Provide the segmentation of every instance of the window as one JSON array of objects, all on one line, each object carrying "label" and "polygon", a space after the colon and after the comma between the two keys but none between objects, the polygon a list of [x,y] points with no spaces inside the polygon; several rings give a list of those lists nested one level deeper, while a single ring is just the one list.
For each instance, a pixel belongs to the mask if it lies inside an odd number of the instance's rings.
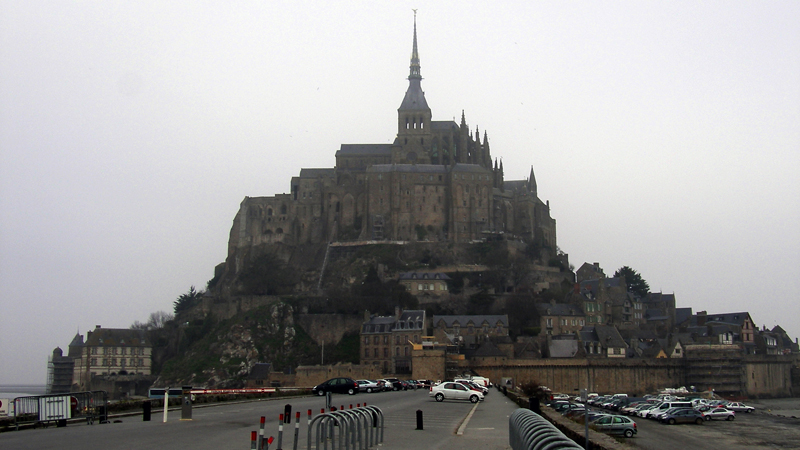
[{"label": "window", "polygon": [[369,336],[365,336],[364,339],[364,344],[369,344]]},{"label": "window", "polygon": [[374,336],[373,338],[373,342],[375,345],[379,344],[379,336]]},{"label": "window", "polygon": [[384,350],[384,357],[387,358],[388,358],[388,353],[389,349],[387,348],[382,349]]}]

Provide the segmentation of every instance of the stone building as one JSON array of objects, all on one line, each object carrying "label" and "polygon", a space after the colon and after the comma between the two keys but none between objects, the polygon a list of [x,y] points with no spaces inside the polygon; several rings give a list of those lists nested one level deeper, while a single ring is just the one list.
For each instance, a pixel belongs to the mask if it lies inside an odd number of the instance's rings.
[{"label": "stone building", "polygon": [[484,342],[496,337],[509,336],[509,323],[507,315],[434,315],[432,321],[433,334],[435,341],[458,346],[463,349],[477,349]]},{"label": "stone building", "polygon": [[83,391],[88,390],[92,387],[92,379],[99,376],[151,376],[151,360],[152,344],[147,337],[147,332],[143,330],[123,329],[107,329],[97,325],[94,331],[88,331],[85,343],[78,333],[70,345],[69,355],[74,358],[73,381],[73,390]]},{"label": "stone building", "polygon": [[450,277],[443,273],[421,272],[405,272],[400,274],[399,279],[399,283],[406,288],[409,293],[416,296],[434,296],[439,297],[449,294],[448,283]]},{"label": "stone building", "polygon": [[421,345],[426,328],[425,310],[411,310],[401,311],[397,307],[394,316],[373,316],[366,312],[360,334],[360,364],[375,366],[381,373],[408,374],[412,373],[412,352],[414,344]]},{"label": "stone building", "polygon": [[538,199],[536,182],[532,167],[528,179],[506,182],[502,163],[491,156],[488,133],[469,129],[463,110],[460,122],[454,120],[436,121],[422,91],[416,25],[415,21],[408,87],[398,109],[397,133],[391,144],[342,144],[336,154],[336,166],[332,168],[303,168],[298,176],[292,178],[290,193],[264,197],[245,197],[234,220],[229,242],[229,270],[239,271],[241,262],[235,256],[253,246],[272,243],[298,244],[372,240],[469,242],[492,233],[510,234],[535,244],[556,256],[556,222],[550,216],[549,204]]},{"label": "stone building", "polygon": [[563,304],[553,302],[536,305],[540,318],[540,328],[547,336],[556,336],[564,334],[575,334],[585,326],[586,317],[581,308],[571,304]]}]

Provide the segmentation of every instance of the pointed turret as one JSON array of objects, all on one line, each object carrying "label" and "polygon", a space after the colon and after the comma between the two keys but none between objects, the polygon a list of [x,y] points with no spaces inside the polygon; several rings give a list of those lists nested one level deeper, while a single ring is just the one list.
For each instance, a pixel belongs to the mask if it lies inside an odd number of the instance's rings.
[{"label": "pointed turret", "polygon": [[537,185],[534,173],[533,166],[531,166],[531,168],[529,178],[529,191],[533,193],[535,196],[537,193]]},{"label": "pointed turret", "polygon": [[420,62],[417,43],[416,16],[415,11],[412,51],[409,76],[408,75],[409,85],[398,111],[398,137],[403,136],[402,144],[412,143],[424,146],[425,142],[424,135],[429,133],[431,121],[431,111],[426,101],[424,93],[421,88]]},{"label": "pointed turret", "polygon": [[421,81],[420,62],[417,43],[416,18],[415,12],[414,22],[413,42],[409,77],[408,75],[409,86],[399,110],[402,111],[430,111],[421,88]]},{"label": "pointed turret", "polygon": [[501,190],[501,192],[504,192],[504,172],[502,159],[500,160],[499,177],[499,186]]},{"label": "pointed turret", "polygon": [[485,129],[484,134],[484,140],[483,138],[484,146],[484,161],[482,162],[482,166],[489,168],[491,168],[491,157],[489,144],[487,131]]}]

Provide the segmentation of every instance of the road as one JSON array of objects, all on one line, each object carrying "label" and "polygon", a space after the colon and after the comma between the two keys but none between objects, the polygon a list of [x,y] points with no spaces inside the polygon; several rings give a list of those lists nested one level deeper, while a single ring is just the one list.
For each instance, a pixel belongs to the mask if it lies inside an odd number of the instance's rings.
[{"label": "road", "polygon": [[[172,449],[212,450],[223,449],[250,449],[250,432],[257,430],[261,415],[267,418],[266,434],[277,438],[278,419],[286,403],[292,403],[293,413],[301,412],[298,448],[305,449],[307,438],[307,410],[311,409],[315,417],[324,406],[324,397],[301,397],[290,399],[270,400],[232,404],[203,408],[194,408],[192,421],[180,421],[180,412],[170,412],[168,422],[162,424],[162,415],[154,412],[151,422],[143,422],[141,416],[125,417],[116,423],[98,425],[72,424],[64,428],[50,428],[0,433],[0,448],[20,450],[29,449],[89,450],[94,449],[114,450],[167,448]],[[366,402],[381,409],[385,418],[384,442],[381,448],[461,450],[468,444],[475,449],[474,443],[481,442],[480,448],[504,450],[508,448],[508,417],[517,406],[496,391],[490,393],[485,401],[476,405],[466,402],[447,401],[439,403],[428,397],[428,390],[418,390],[367,394],[363,393],[354,396],[333,395],[333,405],[347,407]],[[294,416],[291,425],[284,428],[283,449],[293,448]],[[423,411],[423,430],[416,430],[416,410]],[[456,432],[474,407],[475,410],[461,436]],[[270,448],[277,449],[277,441]]]}]

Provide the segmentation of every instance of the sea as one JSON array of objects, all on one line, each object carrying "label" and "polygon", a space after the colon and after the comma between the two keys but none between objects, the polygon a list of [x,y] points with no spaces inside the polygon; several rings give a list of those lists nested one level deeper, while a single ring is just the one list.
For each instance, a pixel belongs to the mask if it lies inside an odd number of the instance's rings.
[{"label": "sea", "polygon": [[0,398],[11,399],[18,397],[29,396],[42,395],[46,394],[46,385],[32,384],[0,384]]}]

